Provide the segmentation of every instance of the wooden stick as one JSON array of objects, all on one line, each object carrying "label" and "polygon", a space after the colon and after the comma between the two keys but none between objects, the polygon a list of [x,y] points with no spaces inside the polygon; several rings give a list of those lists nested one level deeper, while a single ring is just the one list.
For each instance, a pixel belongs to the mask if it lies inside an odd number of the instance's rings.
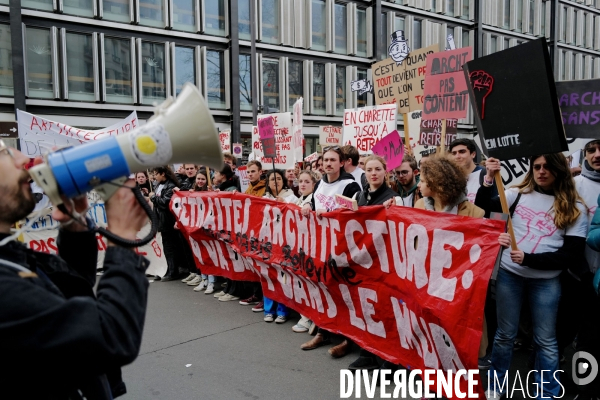
[{"label": "wooden stick", "polygon": [[500,171],[496,171],[495,176],[495,180],[501,203],[503,213],[507,214],[509,215],[508,222],[508,232],[511,238],[511,246],[512,250],[518,250],[514,234],[510,213],[509,207],[507,201]]},{"label": "wooden stick", "polygon": [[445,155],[446,151],[446,147],[445,143],[446,139],[446,119],[442,119],[441,134],[440,147],[441,145],[441,155]]},{"label": "wooden stick", "polygon": [[212,182],[210,174],[210,171],[208,167],[205,167],[207,176],[208,186],[208,187],[212,188]]},{"label": "wooden stick", "polygon": [[404,130],[405,146],[407,147],[409,155],[413,155],[412,147],[410,141],[409,129],[408,118],[408,113],[404,113],[403,116],[404,126]]}]

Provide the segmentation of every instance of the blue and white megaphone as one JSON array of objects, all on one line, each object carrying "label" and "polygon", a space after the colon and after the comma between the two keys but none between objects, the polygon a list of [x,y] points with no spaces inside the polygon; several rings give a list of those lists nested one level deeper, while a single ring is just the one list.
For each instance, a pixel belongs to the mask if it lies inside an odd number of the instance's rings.
[{"label": "blue and white megaphone", "polygon": [[[223,157],[217,130],[213,119],[203,97],[194,85],[187,83],[176,99],[169,98],[156,109],[155,114],[146,124],[128,133],[57,151],[47,155],[44,163],[31,168],[29,172],[32,177],[50,199],[55,206],[61,208],[62,203],[61,194],[71,198],[84,194],[94,188],[104,200],[108,199],[127,178],[131,174],[164,165],[178,163],[189,163],[200,164],[220,170],[223,164]],[[120,243],[131,247],[143,245],[146,239],[151,240],[156,232],[155,217],[139,191],[136,195],[149,214],[153,227],[147,238],[132,243]],[[99,232],[113,240],[110,233],[102,228],[98,228]]]}]

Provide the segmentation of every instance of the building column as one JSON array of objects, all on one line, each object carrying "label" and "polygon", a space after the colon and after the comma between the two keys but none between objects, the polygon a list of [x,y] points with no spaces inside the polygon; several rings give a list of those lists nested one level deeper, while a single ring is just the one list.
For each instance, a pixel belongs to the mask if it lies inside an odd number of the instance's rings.
[{"label": "building column", "polygon": [[13,77],[14,101],[15,119],[17,109],[24,111],[26,110],[25,74],[24,67],[23,31],[21,9],[21,0],[10,0],[9,6],[10,8],[10,21],[11,43]]},{"label": "building column", "polygon": [[239,73],[239,39],[238,16],[238,0],[229,0],[229,26],[230,44],[229,48],[230,60],[230,77],[225,78],[230,80],[231,116],[231,137],[233,143],[241,143],[241,137],[240,96]]}]

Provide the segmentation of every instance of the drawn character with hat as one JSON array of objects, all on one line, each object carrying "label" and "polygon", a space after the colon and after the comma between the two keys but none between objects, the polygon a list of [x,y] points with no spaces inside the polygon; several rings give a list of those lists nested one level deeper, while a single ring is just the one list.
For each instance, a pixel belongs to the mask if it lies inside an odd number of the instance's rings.
[{"label": "drawn character with hat", "polygon": [[392,41],[388,49],[389,56],[395,61],[397,65],[401,65],[405,58],[408,56],[410,49],[408,46],[406,39],[404,35],[404,31],[399,30],[392,33],[391,38]]}]

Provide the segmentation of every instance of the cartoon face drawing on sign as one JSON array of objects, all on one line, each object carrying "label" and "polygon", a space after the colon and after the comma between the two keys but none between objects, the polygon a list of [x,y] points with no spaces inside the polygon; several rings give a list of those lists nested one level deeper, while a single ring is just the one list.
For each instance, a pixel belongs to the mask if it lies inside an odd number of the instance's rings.
[{"label": "cartoon face drawing on sign", "polygon": [[399,30],[391,34],[391,43],[388,49],[388,53],[391,58],[395,61],[397,65],[401,65],[404,59],[408,56],[410,49],[407,43],[407,41],[404,35],[404,31]]},{"label": "cartoon face drawing on sign", "polygon": [[367,79],[363,79],[361,80],[352,81],[351,84],[351,91],[353,92],[358,91],[359,93],[357,94],[361,95],[367,92],[372,92],[373,88],[371,82],[366,80]]}]

